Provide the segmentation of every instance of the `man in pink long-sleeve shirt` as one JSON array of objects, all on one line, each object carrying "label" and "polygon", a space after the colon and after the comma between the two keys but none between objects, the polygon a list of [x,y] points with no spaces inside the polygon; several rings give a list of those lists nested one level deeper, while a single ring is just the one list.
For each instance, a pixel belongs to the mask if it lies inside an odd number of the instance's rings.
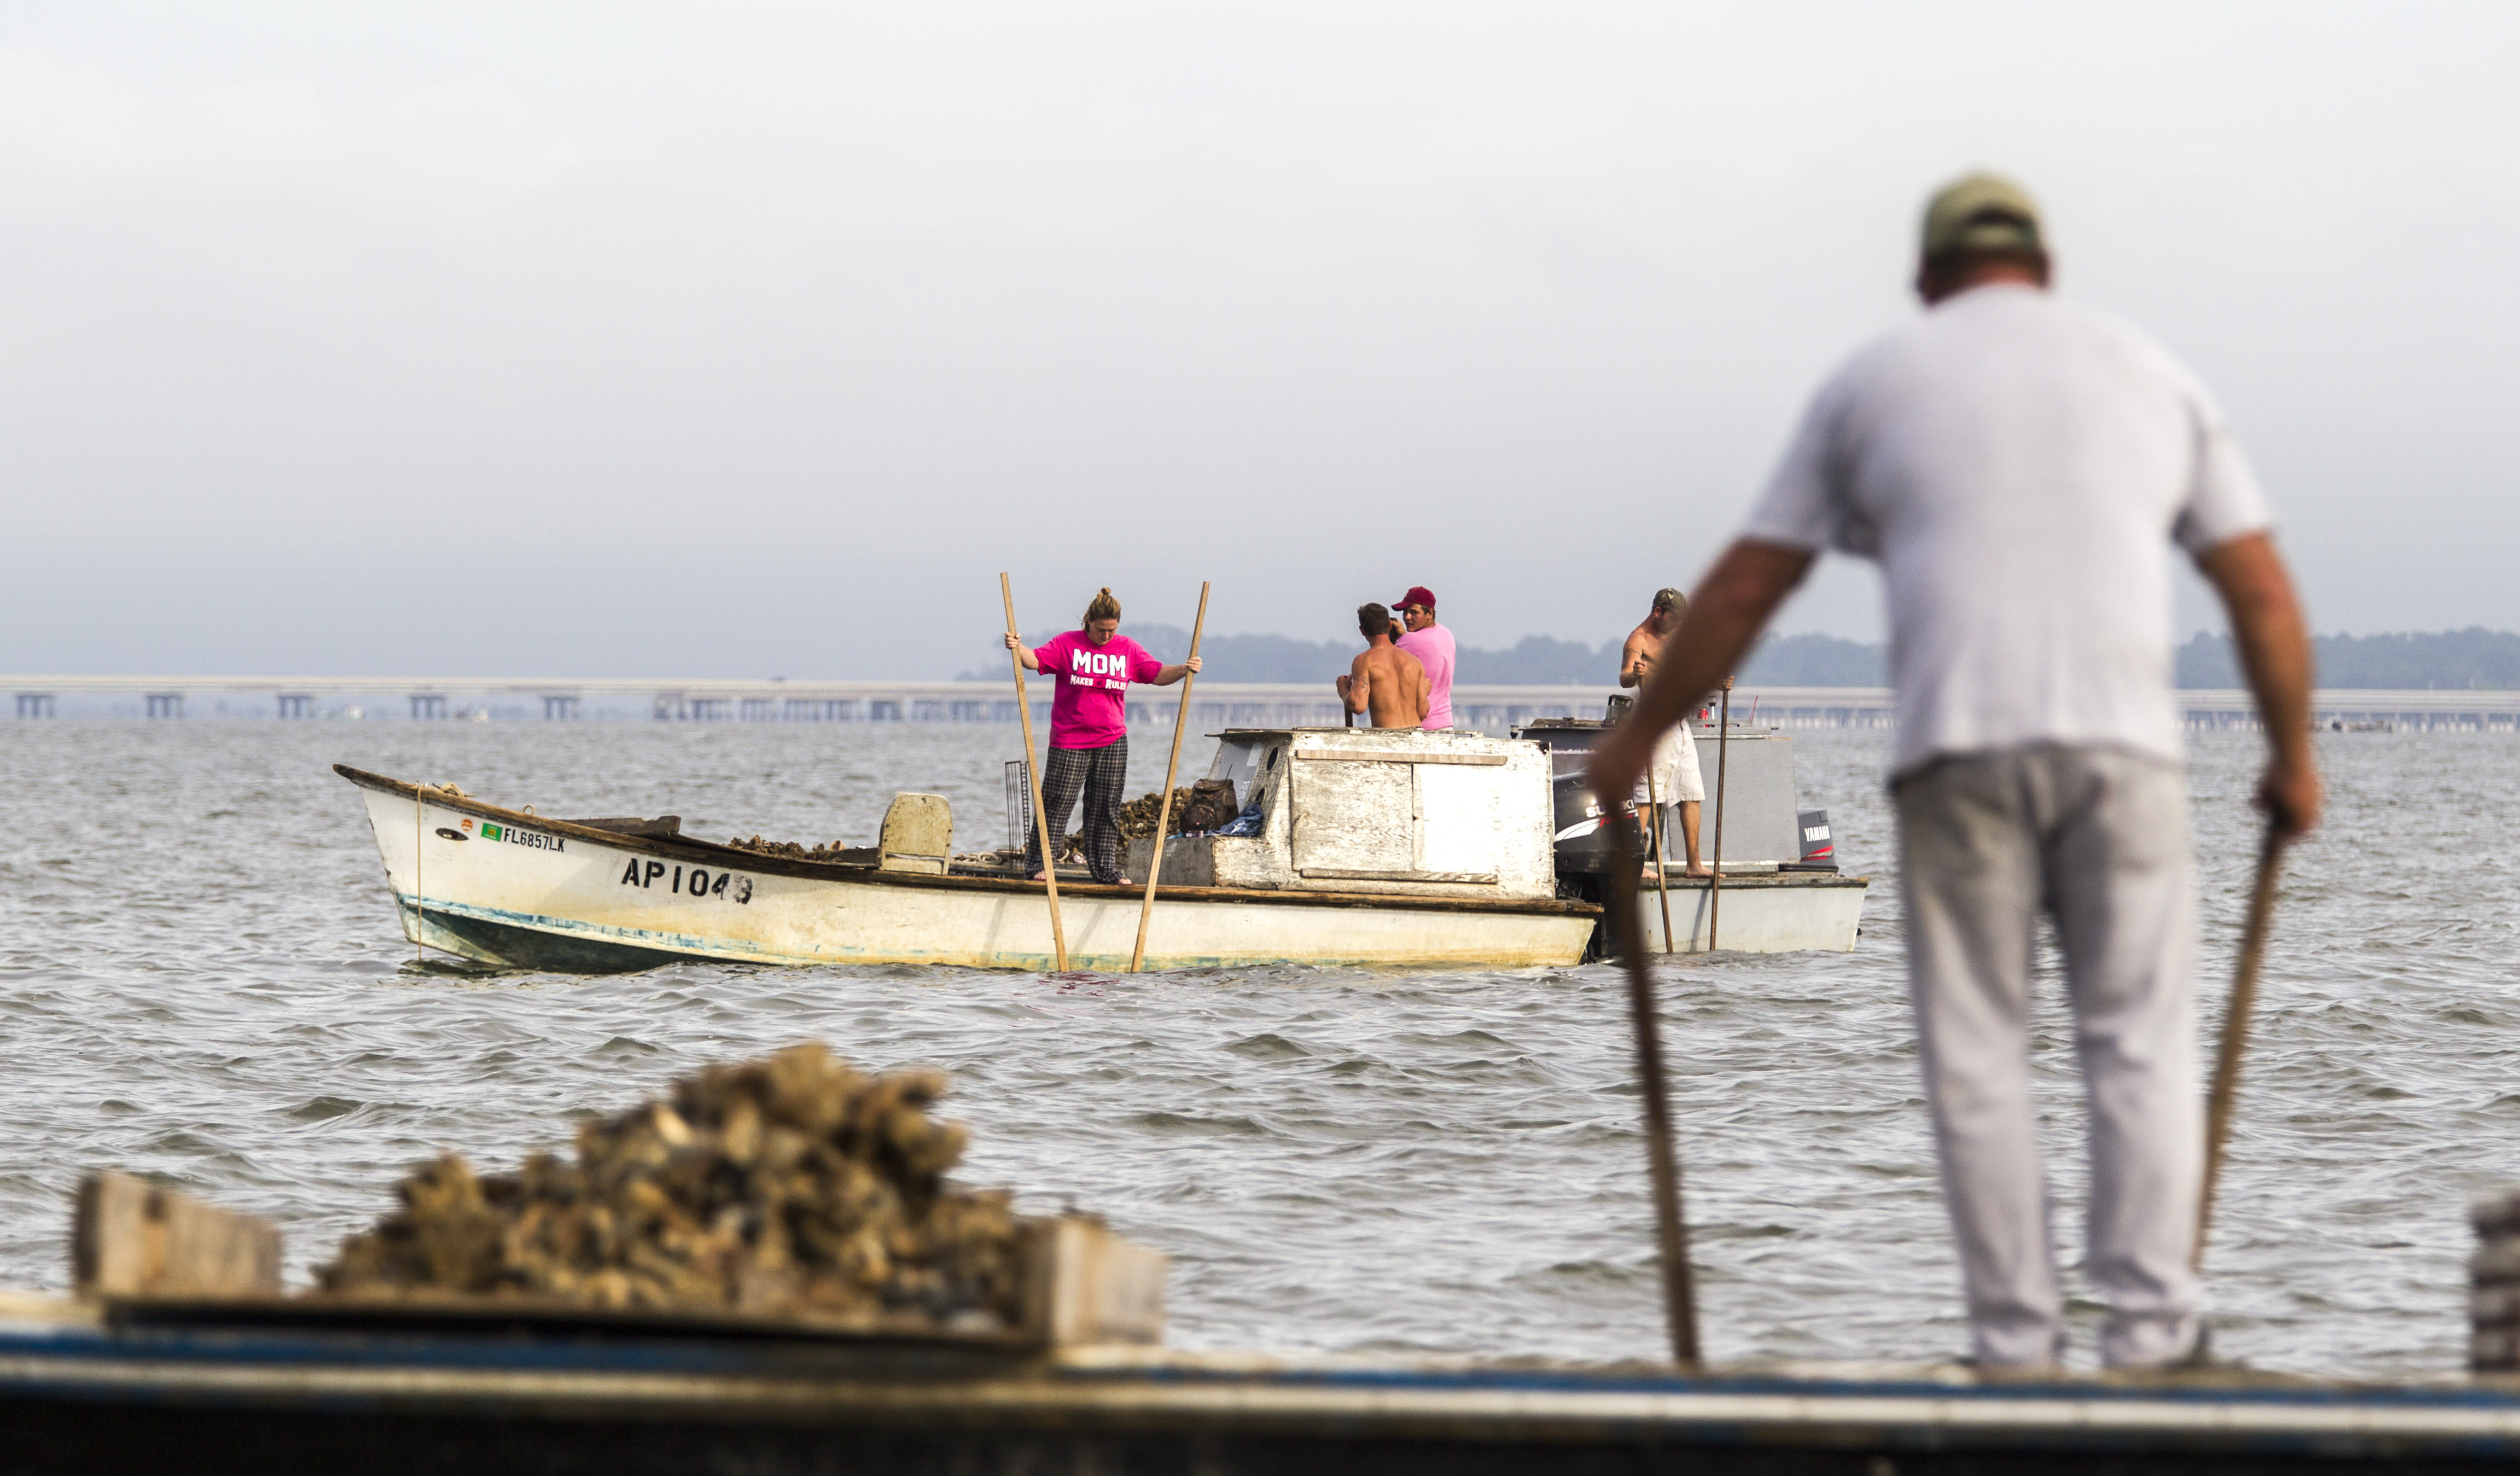
[{"label": "man in pink long-sleeve shirt", "polygon": [[1423,586],[1411,588],[1394,605],[1407,629],[1392,644],[1416,658],[1425,670],[1432,690],[1422,727],[1428,730],[1448,730],[1454,724],[1451,695],[1456,659],[1456,641],[1451,632],[1435,622],[1435,595]]}]

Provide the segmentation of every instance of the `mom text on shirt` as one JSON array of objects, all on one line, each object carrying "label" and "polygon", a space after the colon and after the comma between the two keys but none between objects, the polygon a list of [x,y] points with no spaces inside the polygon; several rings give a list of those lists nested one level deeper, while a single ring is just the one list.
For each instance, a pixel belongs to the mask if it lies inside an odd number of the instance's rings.
[{"label": "mom text on shirt", "polygon": [[1070,651],[1071,671],[1067,679],[1072,685],[1090,687],[1098,685],[1097,678],[1104,679],[1098,684],[1111,690],[1124,690],[1129,683],[1129,660],[1124,652],[1075,649]]}]

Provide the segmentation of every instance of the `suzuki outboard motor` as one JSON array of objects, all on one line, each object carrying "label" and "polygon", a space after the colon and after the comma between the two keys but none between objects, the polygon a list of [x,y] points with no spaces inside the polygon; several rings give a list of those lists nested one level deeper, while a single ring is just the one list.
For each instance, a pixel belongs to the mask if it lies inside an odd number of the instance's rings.
[{"label": "suzuki outboard motor", "polygon": [[1555,869],[1561,876],[1572,873],[1597,874],[1608,872],[1612,857],[1610,824],[1627,824],[1636,856],[1642,859],[1648,851],[1638,813],[1632,807],[1623,815],[1611,815],[1593,795],[1586,773],[1559,774],[1552,782]]}]

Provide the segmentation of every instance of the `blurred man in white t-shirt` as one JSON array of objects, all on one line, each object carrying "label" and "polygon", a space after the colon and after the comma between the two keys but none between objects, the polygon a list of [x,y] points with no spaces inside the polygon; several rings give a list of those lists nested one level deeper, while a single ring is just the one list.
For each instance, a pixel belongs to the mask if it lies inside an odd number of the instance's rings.
[{"label": "blurred man in white t-shirt", "polygon": [[1946,187],[1927,206],[1916,289],[1930,310],[1856,353],[1820,391],[1741,535],[1710,570],[1636,712],[1595,758],[1596,791],[1623,796],[1649,757],[1654,734],[1683,716],[1734,664],[1823,548],[1877,559],[1885,576],[1899,714],[1892,763],[1913,1002],[1945,1192],[1960,1255],[1976,1359],[1993,1369],[2052,1366],[2064,1338],[2027,1069],[2030,968],[2038,917],[2054,919],[2090,1105],[2091,1196],[2085,1275],[2107,1309],[2099,1352],[2112,1366],[2163,1365],[2198,1352],[2193,1242],[2203,1148],[2192,995],[2196,918],[2178,716],[2171,697],[2171,544],[2192,558],[2226,606],[2272,747],[2257,796],[2282,839],[2316,827],[2323,798],[2307,739],[2312,654],[2261,490],[2203,388],[2156,343],[2119,319],[2053,296],[2040,211],[2016,185],[1980,174]]}]

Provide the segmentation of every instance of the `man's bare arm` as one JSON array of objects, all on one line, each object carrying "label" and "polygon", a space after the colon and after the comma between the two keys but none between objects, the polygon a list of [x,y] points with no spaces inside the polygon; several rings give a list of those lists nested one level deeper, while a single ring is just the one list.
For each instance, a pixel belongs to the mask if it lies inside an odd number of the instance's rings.
[{"label": "man's bare arm", "polygon": [[2199,557],[2197,565],[2217,591],[2229,617],[2241,661],[2268,734],[2271,755],[2258,786],[2257,800],[2285,840],[2295,838],[2318,825],[2324,798],[2309,738],[2314,660],[2305,618],[2286,568],[2269,534],[2258,532],[2228,540]]},{"label": "man's bare arm", "polygon": [[1650,677],[1651,660],[1643,649],[1643,642],[1633,633],[1623,647],[1619,681],[1622,688],[1639,687]]},{"label": "man's bare arm", "polygon": [[1417,716],[1418,726],[1422,727],[1431,712],[1431,677],[1421,663],[1418,667],[1418,679],[1416,684],[1417,699]]},{"label": "man's bare arm", "polygon": [[1812,551],[1751,539],[1737,539],[1720,558],[1692,596],[1681,626],[1663,641],[1663,655],[1628,717],[1596,751],[1589,769],[1594,792],[1607,803],[1625,803],[1650,758],[1657,738],[1692,708],[1733,669],[1783,599],[1799,584],[1815,559]]},{"label": "man's bare arm", "polygon": [[1361,654],[1353,660],[1346,693],[1349,709],[1359,714],[1369,713],[1370,664],[1365,654]]}]

